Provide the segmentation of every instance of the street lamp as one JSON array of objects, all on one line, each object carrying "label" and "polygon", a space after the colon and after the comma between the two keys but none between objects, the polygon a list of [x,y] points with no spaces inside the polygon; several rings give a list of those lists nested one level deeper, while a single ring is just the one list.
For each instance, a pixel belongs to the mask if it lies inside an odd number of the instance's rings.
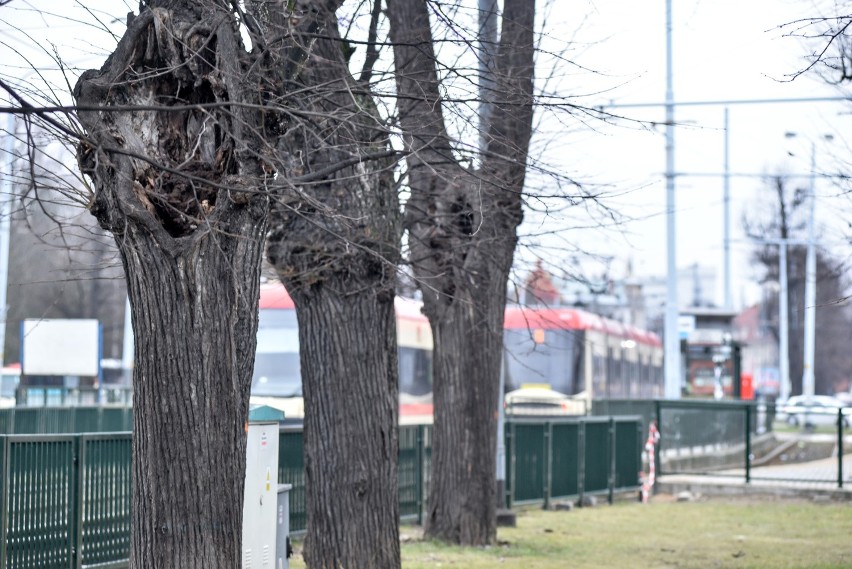
[{"label": "street lamp", "polygon": [[780,345],[779,356],[779,363],[780,379],[779,394],[781,399],[785,401],[789,400],[790,392],[789,355],[789,322],[788,305],[789,299],[788,288],[787,243],[782,241],[779,245],[779,275],[780,279],[779,302],[779,341]]},{"label": "street lamp", "polygon": [[[816,299],[816,263],[815,240],[815,215],[816,197],[815,193],[816,179],[816,143],[811,140],[810,173],[809,180],[810,206],[807,247],[806,268],[805,302],[804,301],[805,317],[803,366],[802,394],[805,398],[806,405],[810,405],[815,392],[814,364],[815,360],[815,321]],[[795,132],[787,132],[784,137],[791,138],[797,136]],[[822,137],[827,141],[833,140],[833,135],[827,134]]]}]

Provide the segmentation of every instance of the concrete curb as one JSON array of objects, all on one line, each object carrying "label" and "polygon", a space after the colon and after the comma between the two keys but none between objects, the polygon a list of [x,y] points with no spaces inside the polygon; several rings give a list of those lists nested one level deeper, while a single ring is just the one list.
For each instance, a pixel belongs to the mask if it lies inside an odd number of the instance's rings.
[{"label": "concrete curb", "polygon": [[852,488],[840,488],[808,483],[786,482],[782,484],[777,482],[760,480],[746,483],[741,479],[699,476],[668,475],[658,478],[655,489],[657,493],[676,495],[682,492],[690,492],[696,495],[719,496],[758,496],[782,498],[798,498],[819,501],[841,501],[852,502]]}]

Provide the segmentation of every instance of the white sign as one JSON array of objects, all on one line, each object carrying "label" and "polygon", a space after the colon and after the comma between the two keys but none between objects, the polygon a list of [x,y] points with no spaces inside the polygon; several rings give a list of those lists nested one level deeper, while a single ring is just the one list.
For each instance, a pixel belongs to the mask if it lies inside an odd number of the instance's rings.
[{"label": "white sign", "polygon": [[99,321],[94,319],[30,319],[22,321],[22,373],[26,375],[48,375],[93,376],[99,375],[100,346],[101,342]]},{"label": "white sign", "polygon": [[688,338],[688,342],[691,344],[718,345],[724,344],[723,343],[724,338],[722,330],[710,329],[697,329],[689,333]]},{"label": "white sign", "polygon": [[695,330],[696,326],[696,319],[694,315],[678,315],[678,332],[681,337],[685,337],[691,332]]}]

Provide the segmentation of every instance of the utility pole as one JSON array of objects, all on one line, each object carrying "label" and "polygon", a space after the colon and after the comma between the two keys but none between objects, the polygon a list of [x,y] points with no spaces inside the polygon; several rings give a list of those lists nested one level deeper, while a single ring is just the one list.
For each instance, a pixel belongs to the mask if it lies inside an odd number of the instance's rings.
[{"label": "utility pole", "polygon": [[488,148],[488,133],[492,111],[492,105],[494,90],[494,81],[492,73],[494,58],[494,50],[497,43],[497,0],[478,0],[478,13],[479,39],[478,43],[479,79],[479,142],[480,157],[486,153]]},{"label": "utility pole", "polygon": [[731,279],[730,230],[730,177],[729,154],[729,109],[726,105],[724,109],[724,149],[723,168],[724,172],[723,181],[723,251],[724,285],[724,307],[728,310],[732,310]]},{"label": "utility pole", "polygon": [[[809,184],[810,202],[807,248],[806,267],[805,298],[804,302],[805,318],[802,390],[806,404],[810,404],[815,393],[815,378],[814,374],[815,354],[815,322],[816,300],[816,240],[815,217],[816,195],[816,142],[812,139],[811,143]],[[785,137],[792,138],[798,135],[794,132],[786,132]],[[833,135],[828,134],[821,136],[827,141],[833,140]]]},{"label": "utility pole", "polygon": [[14,114],[10,113],[7,116],[7,124],[4,149],[4,168],[2,172],[2,183],[0,183],[0,367],[4,366],[5,335],[7,316],[7,292],[10,243],[10,224],[12,193],[12,170],[14,163],[13,157],[14,143],[14,135],[16,119]]},{"label": "utility pole", "polygon": [[788,278],[787,257],[787,248],[789,244],[803,245],[808,242],[787,238],[776,238],[774,239],[755,239],[759,243],[777,245],[779,249],[779,364],[780,383],[779,388],[779,400],[786,401],[790,395],[789,350]]},{"label": "utility pole", "polygon": [[680,341],[678,329],[678,307],[677,288],[675,202],[674,109],[672,43],[672,0],[666,0],[666,86],[665,101],[666,123],[666,210],[667,232],[667,285],[664,338],[664,375],[665,395],[666,399],[676,399],[681,396]]},{"label": "utility pole", "polygon": [[816,278],[815,225],[815,213],[816,197],[815,192],[816,164],[815,151],[816,147],[814,142],[811,142],[811,175],[809,180],[810,202],[810,211],[808,227],[808,237],[806,267],[805,300],[804,358],[803,365],[803,393],[807,405],[811,403],[815,390],[814,366],[815,344]]},{"label": "utility pole", "polygon": [[779,299],[779,365],[780,377],[779,398],[784,401],[789,400],[790,392],[789,353],[789,335],[788,292],[787,249],[787,242],[783,239],[779,244],[779,280],[780,284]]}]

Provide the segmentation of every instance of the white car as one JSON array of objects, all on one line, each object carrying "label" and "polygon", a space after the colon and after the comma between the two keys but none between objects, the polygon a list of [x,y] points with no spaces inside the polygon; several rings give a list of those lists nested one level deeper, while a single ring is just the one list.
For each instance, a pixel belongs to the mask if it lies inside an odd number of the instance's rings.
[{"label": "white car", "polygon": [[807,405],[805,396],[797,396],[791,397],[785,402],[779,403],[777,418],[785,421],[792,426],[799,426],[836,425],[839,411],[842,414],[844,428],[848,428],[852,419],[852,406],[848,406],[842,401],[834,397],[814,395],[811,399],[811,404]]}]

